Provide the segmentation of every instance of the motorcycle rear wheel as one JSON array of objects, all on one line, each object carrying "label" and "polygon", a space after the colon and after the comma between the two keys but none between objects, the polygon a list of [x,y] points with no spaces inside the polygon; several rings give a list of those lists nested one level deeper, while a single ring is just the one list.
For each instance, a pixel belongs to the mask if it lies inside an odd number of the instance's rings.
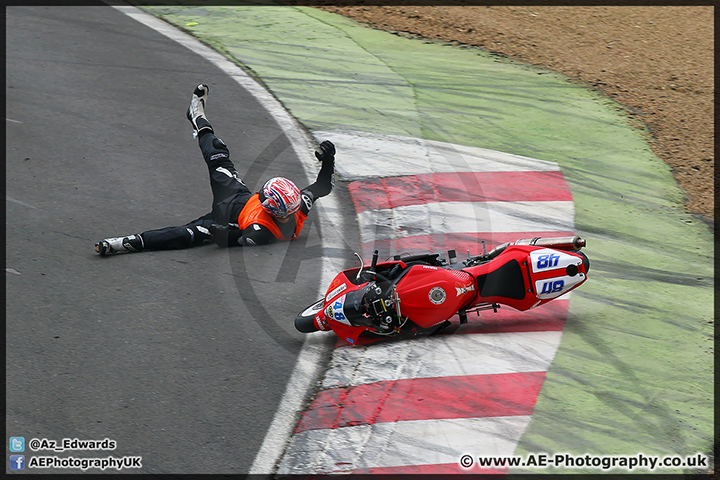
[{"label": "motorcycle rear wheel", "polygon": [[311,333],[319,330],[318,329],[315,324],[314,318],[317,313],[321,311],[325,300],[321,299],[308,307],[298,314],[295,320],[295,326],[298,331],[302,333]]}]

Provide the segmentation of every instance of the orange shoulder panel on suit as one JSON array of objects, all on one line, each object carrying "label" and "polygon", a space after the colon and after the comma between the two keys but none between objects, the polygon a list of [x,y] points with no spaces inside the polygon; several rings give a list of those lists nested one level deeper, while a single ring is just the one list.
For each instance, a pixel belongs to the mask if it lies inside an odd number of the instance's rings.
[{"label": "orange shoulder panel on suit", "polygon": [[259,196],[256,192],[248,201],[238,216],[238,225],[241,230],[247,228],[253,224],[258,224],[267,227],[275,237],[280,240],[290,240],[295,238],[301,230],[304,222],[307,217],[300,209],[294,215],[296,223],[295,231],[291,239],[284,237],[278,226],[270,214],[263,209],[259,199]]}]

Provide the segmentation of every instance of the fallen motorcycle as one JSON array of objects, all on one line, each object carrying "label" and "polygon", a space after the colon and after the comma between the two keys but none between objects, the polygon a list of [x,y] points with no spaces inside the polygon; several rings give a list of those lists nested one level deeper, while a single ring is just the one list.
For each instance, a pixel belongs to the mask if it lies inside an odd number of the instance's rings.
[{"label": "fallen motorcycle", "polygon": [[457,314],[461,325],[467,322],[467,313],[485,310],[497,311],[501,304],[522,311],[540,306],[576,288],[586,281],[590,260],[580,251],[587,241],[577,236],[567,237],[522,239],[500,245],[488,252],[458,262],[455,250],[448,251],[448,259],[442,259],[438,253],[395,257],[390,261],[378,262],[378,250],[375,251],[370,266],[366,266],[359,254],[360,266],[340,272],[331,283],[324,298],[304,309],[295,319],[295,328],[302,333],[333,330],[340,338],[350,344],[356,344],[360,335],[378,338],[393,336],[407,338],[435,333],[451,324],[449,319]]}]

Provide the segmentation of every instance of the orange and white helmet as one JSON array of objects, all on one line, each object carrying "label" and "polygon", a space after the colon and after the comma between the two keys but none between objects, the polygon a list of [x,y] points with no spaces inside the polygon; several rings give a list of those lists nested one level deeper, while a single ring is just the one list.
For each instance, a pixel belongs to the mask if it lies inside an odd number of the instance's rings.
[{"label": "orange and white helmet", "polygon": [[274,177],[267,181],[260,191],[260,199],[262,208],[270,214],[277,218],[287,218],[291,216],[300,208],[301,202],[301,193],[297,186],[287,178],[281,177]]}]

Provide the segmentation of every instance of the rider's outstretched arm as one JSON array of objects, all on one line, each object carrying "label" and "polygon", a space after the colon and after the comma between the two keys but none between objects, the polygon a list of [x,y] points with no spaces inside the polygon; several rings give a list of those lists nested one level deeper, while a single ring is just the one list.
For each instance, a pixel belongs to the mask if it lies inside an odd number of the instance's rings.
[{"label": "rider's outstretched arm", "polygon": [[322,163],[321,169],[315,182],[302,191],[308,191],[312,194],[310,198],[313,203],[319,198],[329,194],[334,186],[335,160],[335,147],[332,142],[325,140],[320,145],[321,152],[316,151],[315,155]]}]

